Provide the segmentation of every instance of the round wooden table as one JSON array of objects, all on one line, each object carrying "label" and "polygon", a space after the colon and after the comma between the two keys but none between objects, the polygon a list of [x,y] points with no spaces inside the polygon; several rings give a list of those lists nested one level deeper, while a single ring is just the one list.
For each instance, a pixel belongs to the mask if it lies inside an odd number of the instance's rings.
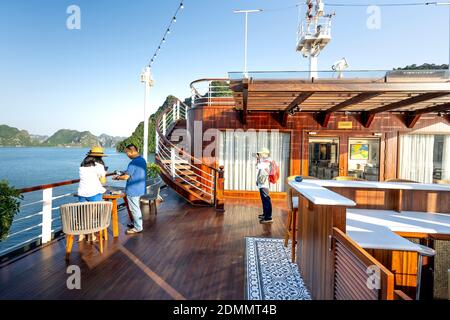
[{"label": "round wooden table", "polygon": [[112,225],[113,237],[116,238],[118,237],[119,231],[118,210],[117,200],[120,199],[124,199],[125,203],[126,201],[126,193],[114,194],[105,193],[104,195],[103,193],[103,200],[110,201],[111,201],[113,205],[112,208],[112,218],[111,216],[112,221]]}]

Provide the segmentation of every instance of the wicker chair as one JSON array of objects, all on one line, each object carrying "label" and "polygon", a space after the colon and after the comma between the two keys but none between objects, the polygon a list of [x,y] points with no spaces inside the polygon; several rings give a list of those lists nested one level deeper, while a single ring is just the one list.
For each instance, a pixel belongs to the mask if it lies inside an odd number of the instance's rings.
[{"label": "wicker chair", "polygon": [[95,233],[99,233],[99,242],[100,252],[103,253],[103,233],[106,238],[107,229],[110,225],[112,208],[112,202],[100,201],[98,202],[76,203],[62,205],[60,208],[63,232],[66,234],[66,259],[69,259],[73,244],[74,236],[77,235],[85,235]]},{"label": "wicker chair", "polygon": [[[284,246],[287,247],[289,239],[291,238],[292,251],[292,262],[295,262],[296,250],[296,246],[297,242],[296,240],[297,222],[297,218],[299,203],[299,197],[298,192],[289,186],[288,182],[295,179],[296,175],[292,175],[294,176],[289,176],[286,180],[287,199],[288,211],[288,216],[286,225],[286,229],[284,241]],[[302,176],[303,179],[318,180],[316,177],[306,176]]]},{"label": "wicker chair", "polygon": [[333,180],[342,181],[367,181],[367,180],[351,176],[339,176],[334,178],[333,179]]},{"label": "wicker chair", "polygon": [[392,182],[407,183],[419,183],[416,181],[414,181],[406,179],[400,179],[395,178],[391,179],[388,179],[384,182]]}]

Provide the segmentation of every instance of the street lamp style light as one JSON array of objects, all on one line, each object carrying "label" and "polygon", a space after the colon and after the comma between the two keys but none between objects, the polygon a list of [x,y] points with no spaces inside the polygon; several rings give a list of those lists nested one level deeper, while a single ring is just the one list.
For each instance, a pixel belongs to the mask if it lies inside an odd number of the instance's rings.
[{"label": "street lamp style light", "polygon": [[144,83],[145,87],[144,110],[144,122],[143,153],[142,155],[147,162],[148,158],[148,133],[149,117],[148,115],[150,107],[150,102],[149,98],[150,94],[150,89],[154,84],[151,73],[151,69],[148,65],[142,72],[141,77],[141,82]]},{"label": "street lamp style light", "polygon": [[264,10],[260,9],[256,9],[252,10],[235,10],[234,13],[245,13],[245,28],[244,47],[244,77],[247,78],[248,78],[247,66],[247,48],[248,28],[248,14],[250,13],[254,13],[261,12]]}]

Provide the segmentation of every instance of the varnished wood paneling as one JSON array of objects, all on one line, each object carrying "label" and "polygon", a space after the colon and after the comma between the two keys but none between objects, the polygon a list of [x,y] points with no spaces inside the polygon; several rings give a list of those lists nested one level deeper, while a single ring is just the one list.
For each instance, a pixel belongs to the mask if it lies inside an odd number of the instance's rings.
[{"label": "varnished wood paneling", "polygon": [[346,208],[333,206],[317,206],[300,196],[298,226],[298,240],[301,244],[298,249],[300,271],[306,284],[314,299],[327,300],[333,299],[334,271],[334,257],[331,249],[332,231],[334,226],[346,232]]},{"label": "varnished wood paneling", "polygon": [[395,289],[401,290],[410,297],[416,297],[417,280],[418,270],[418,256],[417,252],[396,251],[384,250],[370,250],[369,248],[368,252],[394,274],[394,279]]}]

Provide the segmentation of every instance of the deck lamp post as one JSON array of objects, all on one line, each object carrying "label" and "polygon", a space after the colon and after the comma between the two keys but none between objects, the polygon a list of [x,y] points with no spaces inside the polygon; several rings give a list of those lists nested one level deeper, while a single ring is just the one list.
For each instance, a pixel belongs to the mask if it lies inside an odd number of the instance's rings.
[{"label": "deck lamp post", "polygon": [[145,87],[144,104],[144,127],[143,152],[143,156],[146,161],[148,160],[148,135],[149,119],[148,112],[150,108],[150,103],[149,99],[150,93],[150,89],[154,84],[151,73],[151,69],[148,65],[142,72],[141,77],[141,82],[144,83]]},{"label": "deck lamp post", "polygon": [[235,10],[234,13],[245,13],[245,27],[244,46],[244,77],[247,78],[248,78],[247,62],[247,57],[248,29],[248,14],[250,13],[254,13],[261,12],[264,10],[260,9],[255,9],[251,10]]}]

